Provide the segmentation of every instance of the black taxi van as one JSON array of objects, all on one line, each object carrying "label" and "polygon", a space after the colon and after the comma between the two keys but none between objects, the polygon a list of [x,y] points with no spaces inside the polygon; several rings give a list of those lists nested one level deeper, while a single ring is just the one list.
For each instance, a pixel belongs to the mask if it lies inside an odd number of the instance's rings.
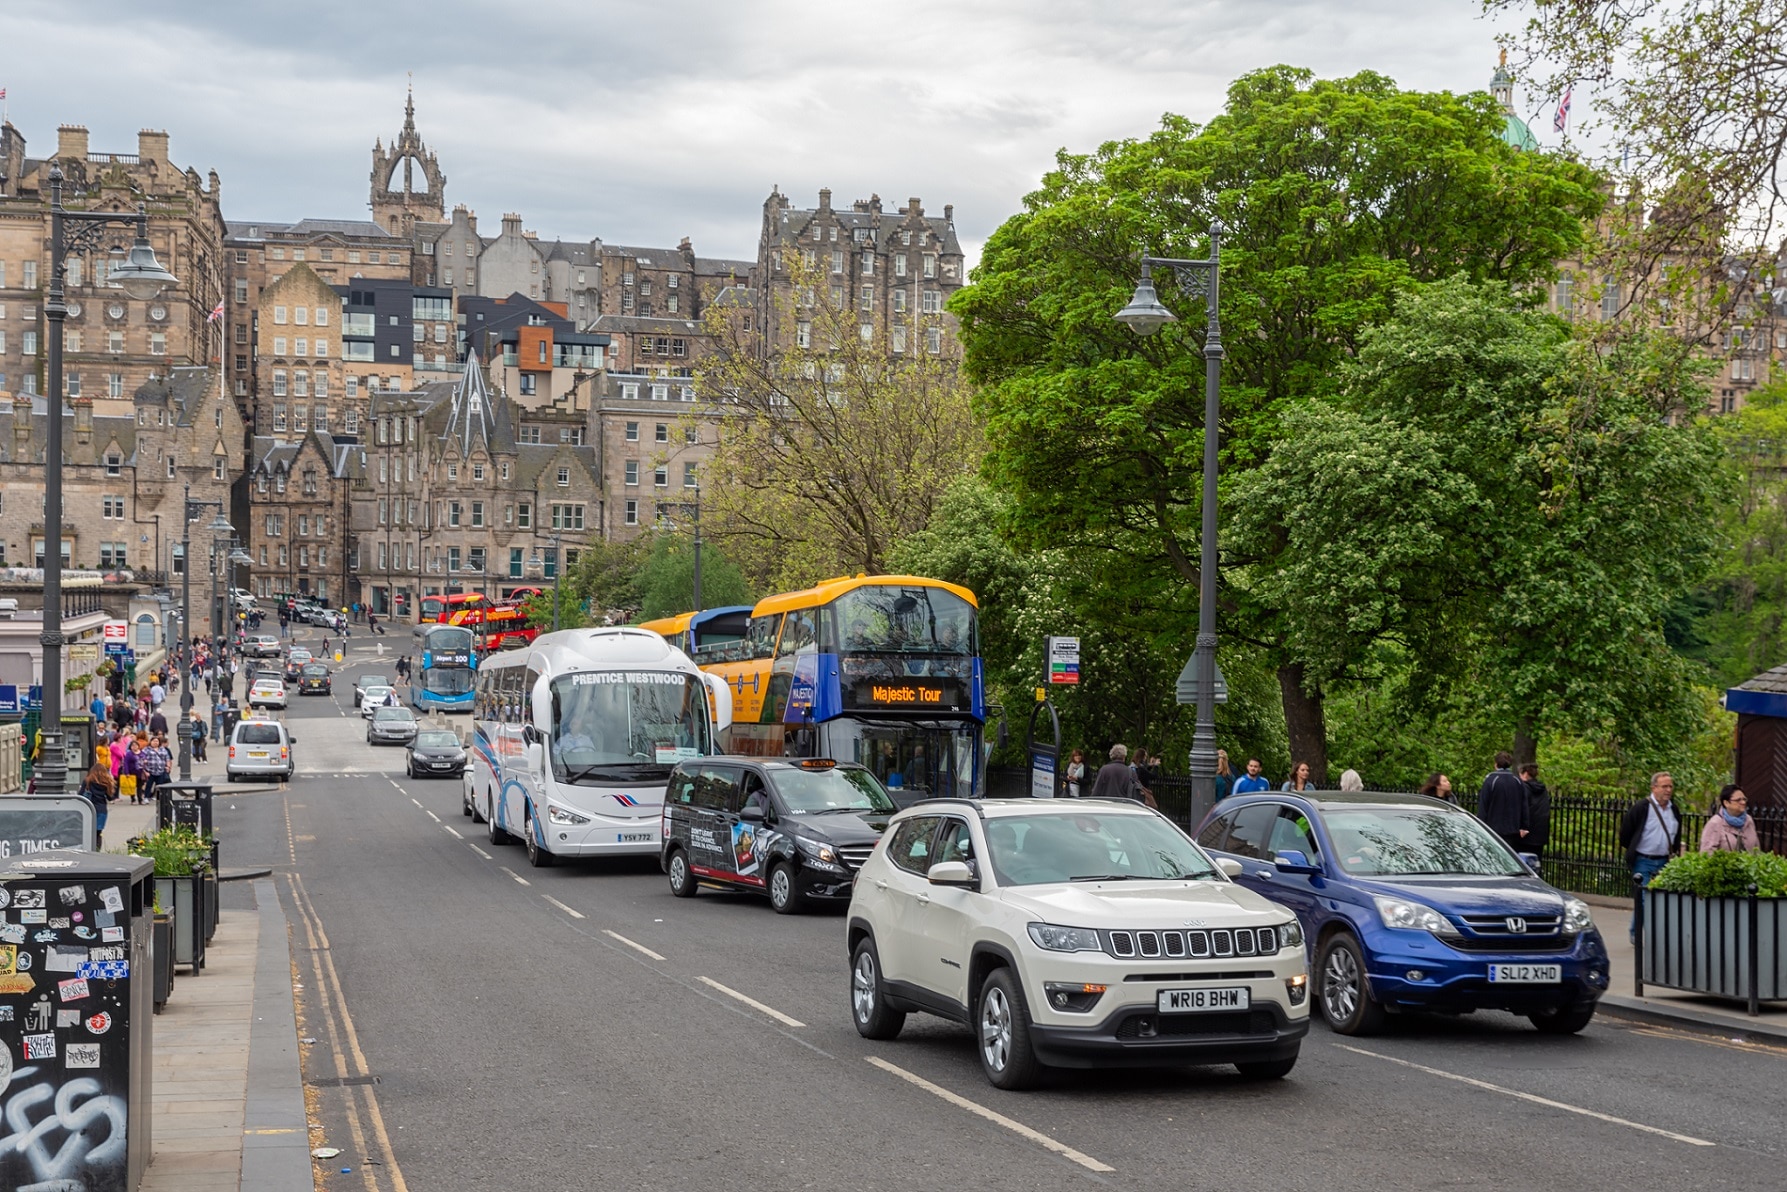
[{"label": "black taxi van", "polygon": [[813,903],[848,904],[856,871],[868,857],[897,807],[883,786],[866,767],[823,759],[783,759],[722,756],[684,760],[672,770],[663,804],[661,864],[676,897],[692,897],[702,884],[764,892],[778,913],[794,913]]}]

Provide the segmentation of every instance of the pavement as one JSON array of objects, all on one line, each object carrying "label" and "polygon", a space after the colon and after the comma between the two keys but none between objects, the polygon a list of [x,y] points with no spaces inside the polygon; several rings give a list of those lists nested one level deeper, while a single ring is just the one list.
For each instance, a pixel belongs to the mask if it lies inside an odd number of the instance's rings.
[{"label": "pavement", "polygon": [[[203,976],[181,976],[157,1028],[156,1149],[146,1188],[291,1190],[338,1185],[374,1192],[602,1185],[647,1190],[719,1185],[909,1190],[915,1185],[1034,1191],[1096,1183],[1128,1188],[1520,1189],[1554,1185],[1776,1188],[1786,1144],[1778,1124],[1787,1050],[1742,1015],[1652,988],[1638,1007],[1658,1017],[1620,1014],[1614,999],[1580,1036],[1551,1038],[1511,1015],[1402,1016],[1375,1038],[1343,1038],[1316,1024],[1289,1079],[1254,1084],[1227,1068],[1061,1072],[1033,1093],[1002,1093],[984,1083],[968,1029],[915,1014],[894,1041],[863,1041],[850,1025],[841,915],[776,916],[760,898],[710,891],[675,900],[653,858],[529,868],[522,849],[495,843],[463,813],[460,782],[405,778],[402,750],[369,747],[351,704],[351,678],[375,657],[353,648],[334,697],[292,700],[300,772],[291,783],[222,787],[215,807],[227,865],[269,867],[274,878],[224,885],[227,910]],[[1595,911],[1614,953],[1615,988],[1632,988],[1621,908]],[[108,838],[123,842],[134,808],[115,809]],[[340,1151],[311,1165],[309,1147]]]},{"label": "pavement", "polygon": [[1759,1016],[1749,1017],[1745,1004],[1646,984],[1641,995],[1636,988],[1636,951],[1628,935],[1631,918],[1630,899],[1597,898],[1591,901],[1591,909],[1608,951],[1610,962],[1609,992],[1601,999],[1598,1010],[1603,1014],[1714,1032],[1723,1035],[1740,1035],[1787,1042],[1787,1002],[1762,1002]]}]

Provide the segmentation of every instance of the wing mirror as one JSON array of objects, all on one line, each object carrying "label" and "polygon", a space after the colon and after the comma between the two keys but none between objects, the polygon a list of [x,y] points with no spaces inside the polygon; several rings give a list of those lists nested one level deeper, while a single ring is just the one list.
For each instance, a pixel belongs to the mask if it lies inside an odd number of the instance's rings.
[{"label": "wing mirror", "polygon": [[969,865],[962,861],[944,861],[931,866],[927,873],[927,879],[932,885],[959,887],[978,889],[978,881]]},{"label": "wing mirror", "polygon": [[760,823],[765,821],[766,817],[765,809],[761,805],[755,804],[748,804],[742,808],[739,814],[741,821]]},{"label": "wing mirror", "polygon": [[1278,871],[1289,874],[1315,875],[1321,872],[1320,867],[1313,864],[1302,850],[1281,850],[1275,854],[1274,863]]},{"label": "wing mirror", "polygon": [[1530,871],[1536,875],[1541,871],[1541,859],[1536,853],[1522,852],[1517,854],[1520,860]]},{"label": "wing mirror", "polygon": [[524,724],[522,734],[524,743],[530,745],[538,745],[542,743],[543,738],[536,726],[532,724]]},{"label": "wing mirror", "polygon": [[1223,857],[1216,859],[1217,868],[1230,879],[1240,876],[1243,870],[1241,863],[1233,858]]}]

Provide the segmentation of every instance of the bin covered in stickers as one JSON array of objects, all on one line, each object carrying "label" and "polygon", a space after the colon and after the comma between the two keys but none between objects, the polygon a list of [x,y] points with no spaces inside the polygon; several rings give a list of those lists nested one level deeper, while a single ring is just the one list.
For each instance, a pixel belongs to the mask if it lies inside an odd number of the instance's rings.
[{"label": "bin covered in stickers", "polygon": [[87,1192],[134,1192],[151,1156],[153,864],[147,858],[54,850],[0,861],[0,1116],[14,1145],[0,1146],[0,1188],[79,1188]]}]

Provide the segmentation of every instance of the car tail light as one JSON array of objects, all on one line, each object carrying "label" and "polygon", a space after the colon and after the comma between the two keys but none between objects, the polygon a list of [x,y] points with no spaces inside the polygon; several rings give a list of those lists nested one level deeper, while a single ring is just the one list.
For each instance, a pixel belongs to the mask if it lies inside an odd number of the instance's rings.
[{"label": "car tail light", "polygon": [[289,755],[289,747],[282,746],[280,752],[281,759],[286,760]]},{"label": "car tail light", "polygon": [[228,750],[228,757],[232,759],[236,756],[236,749],[234,745],[231,745]]}]

